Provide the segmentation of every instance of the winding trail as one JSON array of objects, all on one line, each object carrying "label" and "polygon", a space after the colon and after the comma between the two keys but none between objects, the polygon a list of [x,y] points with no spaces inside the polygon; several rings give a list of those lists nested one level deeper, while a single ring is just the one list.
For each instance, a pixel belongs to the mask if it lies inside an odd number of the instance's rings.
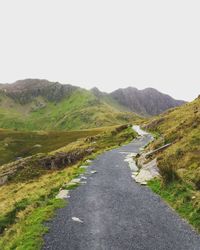
[{"label": "winding trail", "polygon": [[[138,185],[131,177],[131,171],[127,164],[124,160],[127,154],[139,152],[141,147],[145,146],[151,139],[151,135],[145,134],[142,137],[135,140],[130,144],[114,150],[106,152],[93,161],[85,174],[87,183],[70,192],[69,204],[65,207],[58,210],[56,217],[47,225],[51,228],[44,238],[45,242],[43,250],[49,249],[54,250],[139,250],[200,250],[200,236],[184,221],[156,195],[154,194],[146,187]],[[82,223],[72,220],[73,217],[81,219]],[[91,175],[92,169],[98,172]]]}]

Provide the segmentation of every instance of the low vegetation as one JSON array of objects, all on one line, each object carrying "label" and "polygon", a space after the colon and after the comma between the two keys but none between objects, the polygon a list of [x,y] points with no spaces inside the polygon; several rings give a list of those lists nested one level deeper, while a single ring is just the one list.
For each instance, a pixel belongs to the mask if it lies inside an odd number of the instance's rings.
[{"label": "low vegetation", "polygon": [[[30,98],[21,104],[18,99],[16,100],[5,94],[0,91],[0,128],[13,129],[23,131],[28,131],[43,130],[47,131],[54,130],[52,131],[71,130],[79,130],[91,128],[95,128],[105,126],[119,125],[128,123],[132,121],[140,120],[141,118],[135,114],[130,112],[124,107],[118,104],[110,98],[98,97],[90,91],[77,88],[70,95],[57,100],[49,100],[43,96],[37,95],[34,99]],[[26,97],[26,92],[21,94],[21,98]]]},{"label": "low vegetation", "polygon": [[182,218],[187,219],[190,224],[200,233],[200,204],[199,202],[200,198],[200,194],[194,190],[192,186],[187,183],[180,181],[174,181],[170,183],[167,185],[163,186],[161,180],[157,179],[153,180],[151,180],[148,184],[148,185],[152,190],[153,191],[159,195],[165,200],[180,214]]},{"label": "low vegetation", "polygon": [[95,136],[103,132],[105,128],[98,128],[96,129],[85,130],[73,131],[44,131],[32,132],[9,130],[4,129],[0,129],[0,165],[14,161],[18,159],[30,156],[39,153],[46,153],[54,150],[64,146],[77,140],[89,136]]},{"label": "low vegetation", "polygon": [[158,193],[172,205],[184,218],[188,219],[190,223],[200,230],[200,98],[197,99],[180,107],[168,111],[147,123],[145,127],[156,135],[156,140],[150,145],[149,149],[155,149],[167,143],[172,143],[172,145],[163,151],[157,154],[158,164],[162,178],[161,182],[156,180],[151,182],[150,185],[154,191]]},{"label": "low vegetation", "polygon": [[[48,158],[58,154],[69,153],[76,149],[81,151],[84,148],[94,148],[81,158],[77,159],[76,163],[66,165],[61,167],[56,165],[54,169],[45,169],[34,176],[30,175],[30,171],[35,171],[30,166],[34,161],[28,159],[29,164],[25,164],[24,169],[28,168],[29,171],[19,174],[21,170],[15,175],[4,185],[0,187],[0,191],[1,195],[0,200],[0,231],[1,235],[0,244],[0,249],[6,250],[14,249],[23,250],[40,249],[42,242],[42,235],[48,230],[46,226],[44,226],[44,221],[48,220],[53,214],[56,209],[66,204],[65,202],[54,198],[61,187],[65,187],[68,182],[79,175],[83,170],[78,166],[85,164],[85,160],[89,158],[93,158],[102,151],[118,146],[133,139],[136,135],[131,128],[124,126],[119,127],[113,127],[103,128],[100,134],[80,139],[66,146],[52,152],[42,154],[42,160],[44,156]],[[42,169],[42,165],[35,166],[34,167],[40,170]],[[41,159],[41,154],[32,157]]]}]

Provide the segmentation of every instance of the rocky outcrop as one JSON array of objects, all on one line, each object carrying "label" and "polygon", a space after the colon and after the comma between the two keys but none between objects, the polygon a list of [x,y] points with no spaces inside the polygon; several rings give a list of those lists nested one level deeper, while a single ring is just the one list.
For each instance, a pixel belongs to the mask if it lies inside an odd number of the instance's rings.
[{"label": "rocky outcrop", "polygon": [[66,85],[61,84],[57,82],[50,82],[46,80],[34,79],[24,79],[26,80],[21,80],[16,82],[12,84],[1,84],[0,86],[0,90],[3,91],[8,96],[18,102],[22,104],[30,103],[33,100],[35,100],[35,98],[40,96],[49,101],[55,102],[59,102],[61,100],[65,97],[70,96],[78,87],[73,86],[68,84]]},{"label": "rocky outcrop", "polygon": [[60,169],[72,165],[81,160],[86,156],[91,154],[96,149],[93,147],[87,147],[89,148],[81,149],[76,149],[72,151],[68,152],[57,152],[54,154],[39,154],[16,161],[12,163],[1,166],[0,171],[0,185],[3,185],[9,181],[10,181],[14,180],[17,176],[17,180],[25,181],[24,176],[25,174],[26,179],[29,180],[32,178],[37,177],[40,173],[45,173],[45,171]]},{"label": "rocky outcrop", "polygon": [[86,156],[94,152],[95,148],[88,148],[86,149],[79,149],[66,153],[58,153],[54,155],[47,156],[39,160],[39,164],[41,164],[45,169],[50,170],[59,169],[73,164],[82,159]]},{"label": "rocky outcrop", "polygon": [[147,88],[143,90],[139,90],[135,88],[131,87],[124,89],[119,89],[111,93],[112,99],[113,98],[119,103],[124,106],[126,106],[130,110],[138,114],[140,114],[146,116],[157,115],[169,109],[174,107],[179,106],[185,103],[184,101],[176,100],[171,97],[160,92],[155,89],[151,88]]},{"label": "rocky outcrop", "polygon": [[137,183],[139,183],[143,185],[146,185],[148,181],[154,178],[159,176],[159,170],[157,164],[157,160],[156,158],[151,161],[145,164],[140,162],[141,165],[142,163],[139,173],[135,176],[133,177]]}]

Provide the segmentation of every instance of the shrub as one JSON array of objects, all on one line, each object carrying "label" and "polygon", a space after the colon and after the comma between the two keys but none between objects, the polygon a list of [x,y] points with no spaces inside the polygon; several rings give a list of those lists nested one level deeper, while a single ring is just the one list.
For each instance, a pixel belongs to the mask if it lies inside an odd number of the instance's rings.
[{"label": "shrub", "polygon": [[165,185],[177,180],[181,179],[180,178],[177,173],[173,163],[173,159],[169,160],[164,160],[160,161],[158,158],[158,163],[159,171],[163,179],[163,182]]}]

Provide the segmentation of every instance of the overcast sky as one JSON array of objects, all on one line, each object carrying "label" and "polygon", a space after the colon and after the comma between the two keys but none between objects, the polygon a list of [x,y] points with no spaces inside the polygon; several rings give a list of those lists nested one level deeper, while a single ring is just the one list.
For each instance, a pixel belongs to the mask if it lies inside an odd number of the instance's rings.
[{"label": "overcast sky", "polygon": [[16,0],[0,0],[0,83],[13,82],[19,79],[30,78],[43,78],[64,83],[69,83],[88,88],[96,86],[105,91],[111,91],[120,87],[132,86],[142,89],[146,87],[153,87],[178,99],[192,100],[200,94],[200,1],[188,0],[119,0]]}]

